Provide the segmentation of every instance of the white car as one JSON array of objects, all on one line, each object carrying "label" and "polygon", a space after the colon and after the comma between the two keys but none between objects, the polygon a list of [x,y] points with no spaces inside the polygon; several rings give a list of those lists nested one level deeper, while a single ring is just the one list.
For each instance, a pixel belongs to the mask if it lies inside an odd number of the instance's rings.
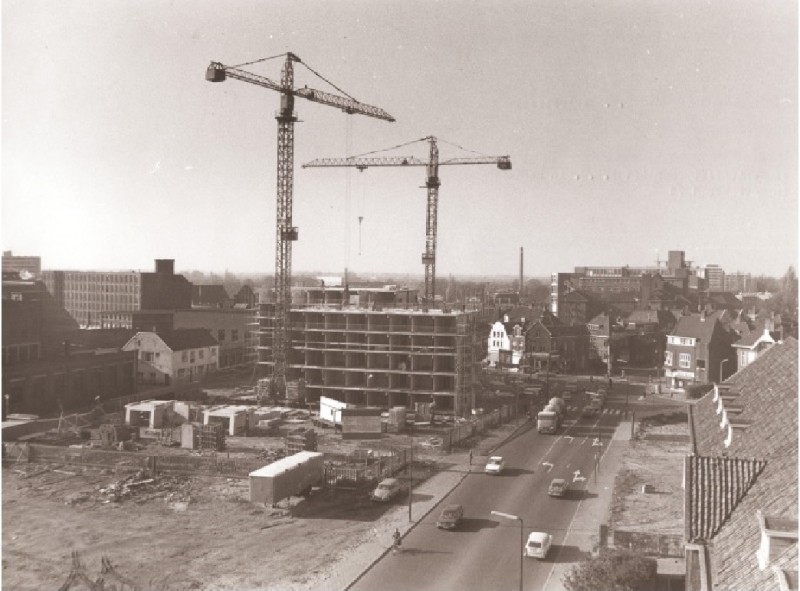
[{"label": "white car", "polygon": [[545,559],[552,544],[552,535],[542,532],[531,532],[523,550],[523,556],[528,557],[532,557],[540,559]]},{"label": "white car", "polygon": [[490,474],[500,474],[504,470],[505,464],[503,457],[499,456],[491,456],[488,461],[485,467],[485,473]]}]

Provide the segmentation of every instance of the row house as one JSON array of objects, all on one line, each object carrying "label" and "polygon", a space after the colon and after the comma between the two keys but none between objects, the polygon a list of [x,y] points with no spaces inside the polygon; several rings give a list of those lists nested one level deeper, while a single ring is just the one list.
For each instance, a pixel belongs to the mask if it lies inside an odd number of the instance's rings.
[{"label": "row house", "polygon": [[585,371],[589,368],[590,350],[590,336],[586,325],[568,325],[562,322],[550,312],[545,312],[540,319],[532,323],[525,334],[525,346],[528,365],[532,371],[553,370],[569,373]]},{"label": "row house", "polygon": [[530,308],[515,308],[504,314],[502,319],[491,324],[489,336],[487,340],[487,361],[491,367],[518,368],[523,362],[525,351],[525,332],[528,327],[526,320],[532,312]]},{"label": "row house", "polygon": [[147,384],[164,384],[185,383],[200,380],[208,374],[217,370],[219,366],[219,348],[218,343],[207,329],[179,329],[168,332],[160,333],[150,332],[137,332],[122,348],[126,351],[136,351],[138,360],[137,382]]},{"label": "row house", "polygon": [[712,312],[704,311],[700,313],[681,316],[674,329],[667,337],[666,350],[664,356],[665,375],[671,388],[680,390],[690,385],[720,381],[735,371],[735,359],[732,344],[736,337],[732,331],[728,331],[721,320],[725,313],[720,311]]},{"label": "row house", "polygon": [[798,344],[795,338],[774,345],[757,359],[688,407],[692,453],[684,461],[684,526],[687,591],[742,589],[778,591],[798,588],[798,372]]}]

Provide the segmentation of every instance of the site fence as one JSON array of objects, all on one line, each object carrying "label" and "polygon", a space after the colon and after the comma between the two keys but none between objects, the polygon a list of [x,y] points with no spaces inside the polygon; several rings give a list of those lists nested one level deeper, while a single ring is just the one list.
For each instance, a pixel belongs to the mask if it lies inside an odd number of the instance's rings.
[{"label": "site fence", "polygon": [[327,487],[345,489],[359,489],[371,486],[383,479],[393,476],[407,465],[411,453],[409,449],[393,449],[391,455],[382,455],[361,465],[354,466],[348,461],[348,456],[326,455],[325,459],[326,463],[324,480]]},{"label": "site fence", "polygon": [[[148,454],[82,447],[63,447],[12,441],[3,444],[3,462],[62,464],[108,468],[118,470],[147,470],[151,475],[168,474],[202,475],[238,478],[247,478],[249,473],[262,467],[270,462],[260,458],[229,458],[223,453],[198,456],[187,456]],[[356,464],[352,456],[325,454],[326,463],[324,481],[330,487],[360,489],[394,475],[404,468],[411,458],[412,452],[410,448],[390,448]],[[416,450],[428,453],[446,453],[459,443],[515,418],[517,414],[512,406],[504,406],[493,411],[452,427],[443,433],[426,439],[416,438],[412,442]]]}]

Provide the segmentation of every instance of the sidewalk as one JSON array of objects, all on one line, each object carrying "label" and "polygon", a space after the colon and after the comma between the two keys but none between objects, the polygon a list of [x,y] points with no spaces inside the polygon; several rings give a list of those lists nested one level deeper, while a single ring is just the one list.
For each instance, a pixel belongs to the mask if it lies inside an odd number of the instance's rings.
[{"label": "sidewalk", "polygon": [[[599,530],[601,524],[608,524],[613,499],[614,481],[628,447],[631,436],[631,423],[629,419],[620,423],[600,460],[597,481],[592,476],[587,482],[587,491],[596,495],[580,502],[571,526],[563,542],[563,546],[576,548],[584,555],[595,553],[599,543]],[[566,591],[561,578],[574,567],[572,562],[558,562],[558,553],[548,559],[555,561],[550,575],[542,591]]]},{"label": "sidewalk", "polygon": [[[400,505],[387,512],[375,523],[373,528],[360,539],[347,544],[348,550],[321,579],[310,583],[308,589],[324,591],[345,591],[390,550],[394,529],[399,529],[404,538],[409,531],[441,502],[443,498],[462,482],[470,472],[469,450],[465,450],[437,457],[439,464],[447,467],[428,478],[425,482],[414,488],[414,495],[421,498],[412,503],[412,515],[414,522],[408,523],[408,505]],[[497,427],[486,437],[482,439],[476,449],[489,452],[499,446],[515,433],[515,425],[511,423]],[[473,469],[482,464],[481,456],[475,453],[473,457]]]}]

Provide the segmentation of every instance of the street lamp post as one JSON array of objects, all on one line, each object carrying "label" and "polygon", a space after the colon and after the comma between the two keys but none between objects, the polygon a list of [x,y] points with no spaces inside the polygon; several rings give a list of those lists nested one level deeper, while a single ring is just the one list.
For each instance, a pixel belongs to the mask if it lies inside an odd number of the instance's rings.
[{"label": "street lamp post", "polygon": [[728,362],[730,360],[726,358],[727,359],[723,359],[720,363],[720,367],[719,378],[718,383],[721,383],[723,380],[723,370],[724,364]]},{"label": "street lamp post", "polygon": [[524,543],[524,527],[522,517],[493,510],[491,514],[505,519],[518,521],[520,525],[520,559],[519,582],[519,591],[523,591],[523,561],[524,557],[523,553]]},{"label": "street lamp post", "polygon": [[408,505],[408,520],[410,524],[412,521],[412,508],[413,486],[413,447],[414,441],[412,436],[411,440],[410,451],[410,456],[407,463],[409,480]]}]

